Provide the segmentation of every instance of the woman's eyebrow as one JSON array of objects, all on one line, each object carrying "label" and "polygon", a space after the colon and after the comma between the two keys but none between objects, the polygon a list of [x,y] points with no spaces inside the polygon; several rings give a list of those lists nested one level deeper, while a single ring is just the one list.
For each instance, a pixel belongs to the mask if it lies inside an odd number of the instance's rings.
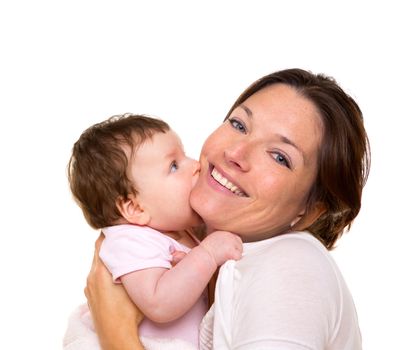
[{"label": "woman's eyebrow", "polygon": [[242,104],[240,104],[239,107],[243,109],[245,111],[249,118],[252,118],[253,117],[253,113],[252,112],[246,105]]},{"label": "woman's eyebrow", "polygon": [[306,158],[304,153],[300,147],[298,146],[291,140],[287,137],[278,133],[276,135],[282,143],[284,143],[290,145],[296,149],[301,155],[303,159],[304,164],[306,164]]}]

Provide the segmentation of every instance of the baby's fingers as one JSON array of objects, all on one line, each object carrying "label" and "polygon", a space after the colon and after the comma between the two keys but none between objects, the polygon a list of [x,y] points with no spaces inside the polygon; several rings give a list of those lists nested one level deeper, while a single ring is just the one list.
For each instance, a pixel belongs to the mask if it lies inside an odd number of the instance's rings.
[{"label": "baby's fingers", "polygon": [[171,263],[172,267],[176,266],[186,255],[186,253],[182,251],[173,251],[172,254],[172,259]]}]

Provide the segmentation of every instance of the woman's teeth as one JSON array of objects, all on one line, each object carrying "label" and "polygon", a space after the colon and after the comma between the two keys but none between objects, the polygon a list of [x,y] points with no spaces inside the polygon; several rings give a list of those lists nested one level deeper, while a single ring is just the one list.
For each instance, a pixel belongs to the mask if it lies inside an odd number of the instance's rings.
[{"label": "woman's teeth", "polygon": [[242,191],[235,185],[225,178],[214,168],[212,169],[211,175],[214,179],[224,187],[228,189],[233,193],[239,196],[246,196],[246,194]]}]

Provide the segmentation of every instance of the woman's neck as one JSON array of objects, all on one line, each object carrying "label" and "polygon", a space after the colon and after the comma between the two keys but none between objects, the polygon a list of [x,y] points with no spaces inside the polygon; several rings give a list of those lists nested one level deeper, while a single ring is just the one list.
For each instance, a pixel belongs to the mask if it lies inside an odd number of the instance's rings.
[{"label": "woman's neck", "polygon": [[168,231],[162,232],[162,233],[171,238],[175,240],[181,244],[189,248],[191,248],[195,247],[198,243],[191,235],[187,230],[182,230],[184,231]]}]

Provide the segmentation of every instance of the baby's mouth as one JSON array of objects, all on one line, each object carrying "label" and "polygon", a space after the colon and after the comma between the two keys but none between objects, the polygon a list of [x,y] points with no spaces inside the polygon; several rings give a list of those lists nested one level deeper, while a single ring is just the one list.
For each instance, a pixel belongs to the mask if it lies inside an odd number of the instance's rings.
[{"label": "baby's mouth", "polygon": [[214,179],[214,180],[234,194],[241,197],[248,197],[248,196],[244,191],[224,177],[213,167],[212,172],[211,170],[211,175]]}]

